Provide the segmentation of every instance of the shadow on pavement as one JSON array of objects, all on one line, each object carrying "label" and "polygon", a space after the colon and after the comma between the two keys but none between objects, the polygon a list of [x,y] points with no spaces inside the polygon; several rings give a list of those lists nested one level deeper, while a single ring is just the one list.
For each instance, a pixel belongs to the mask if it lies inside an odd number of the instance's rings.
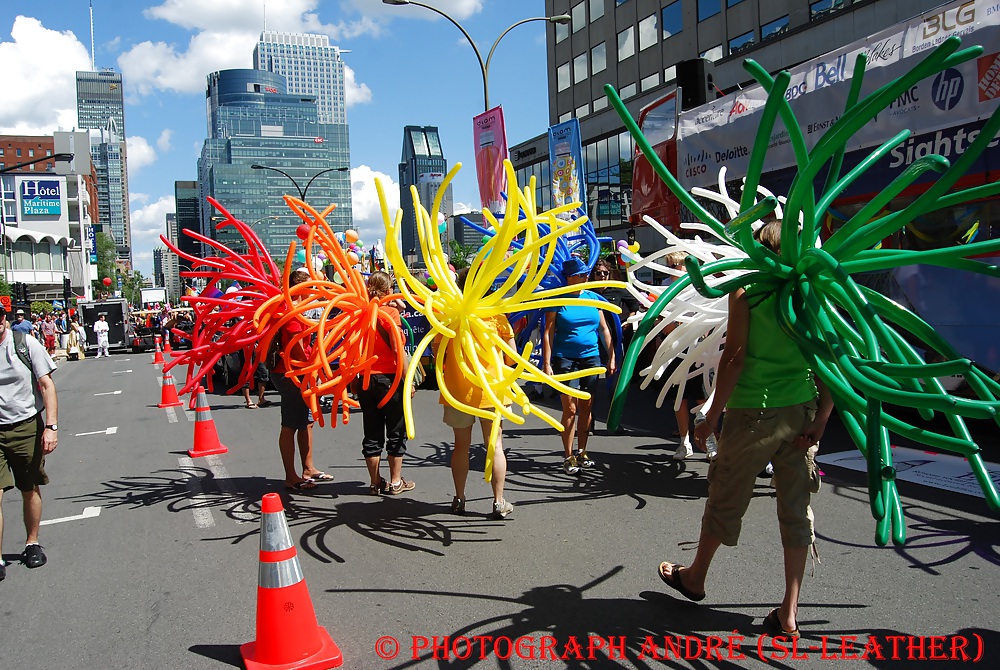
[{"label": "shadow on pavement", "polygon": [[189,647],[189,651],[214,660],[236,667],[243,668],[243,661],[240,650],[240,645],[233,644],[229,645],[194,645]]}]

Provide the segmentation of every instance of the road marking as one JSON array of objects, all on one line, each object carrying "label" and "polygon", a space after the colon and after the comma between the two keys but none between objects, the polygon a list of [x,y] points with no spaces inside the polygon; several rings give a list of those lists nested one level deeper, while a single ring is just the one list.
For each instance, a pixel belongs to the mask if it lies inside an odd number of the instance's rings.
[{"label": "road marking", "polygon": [[40,526],[48,525],[71,521],[80,520],[90,518],[95,518],[99,516],[102,508],[99,506],[95,507],[85,507],[83,513],[78,515],[54,519],[41,521]]},{"label": "road marking", "polygon": [[112,395],[120,395],[122,392],[122,390],[117,390],[112,392],[96,393],[94,395],[95,397],[99,396]]},{"label": "road marking", "polygon": [[[198,505],[208,505],[210,500],[204,493],[200,478],[193,473],[188,480],[186,485],[195,506],[191,508],[197,528],[209,528],[215,526],[215,521],[211,510],[207,507]],[[177,459],[180,467],[186,469],[191,469],[195,468],[193,460],[189,457],[181,457]]]},{"label": "road marking", "polygon": [[184,413],[189,422],[194,422],[196,419],[196,412],[192,410],[186,409],[185,408]]},{"label": "road marking", "polygon": [[176,423],[178,420],[174,407],[166,407],[166,412],[168,419],[168,423]]},{"label": "road marking", "polygon": [[81,433],[74,435],[78,437],[80,436],[99,435],[111,435],[116,434],[117,430],[117,426],[113,426],[104,430],[88,432]]},{"label": "road marking", "polygon": [[[233,483],[229,478],[228,472],[224,466],[221,459],[218,455],[206,456],[206,461],[220,491],[225,494],[232,497],[237,497],[238,493]],[[236,511],[236,507],[243,502],[239,502],[233,504],[228,511],[231,517],[235,519],[239,524],[251,523],[255,521],[257,517],[254,513]]]},{"label": "road marking", "polygon": [[127,370],[121,371],[115,371],[111,374],[117,375],[118,374],[122,374],[131,373],[133,372],[132,368]]}]

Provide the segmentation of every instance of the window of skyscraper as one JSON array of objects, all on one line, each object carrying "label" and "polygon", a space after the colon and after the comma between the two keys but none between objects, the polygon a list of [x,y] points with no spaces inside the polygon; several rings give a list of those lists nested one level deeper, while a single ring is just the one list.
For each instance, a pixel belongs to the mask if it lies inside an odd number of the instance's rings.
[{"label": "window of skyscraper", "polygon": [[573,63],[573,78],[574,84],[579,83],[587,78],[588,74],[587,67],[587,53],[585,52],[575,57]]},{"label": "window of skyscraper", "polygon": [[606,68],[606,43],[602,42],[591,50],[591,74],[594,75],[605,70]]},{"label": "window of skyscraper", "polygon": [[657,14],[652,14],[640,21],[638,25],[639,51],[641,51],[653,46],[657,43]]},{"label": "window of skyscraper", "polygon": [[420,156],[429,156],[429,151],[426,140],[425,134],[421,131],[412,131],[412,137],[415,155]]},{"label": "window of skyscraper", "polygon": [[698,0],[698,20],[701,21],[711,17],[721,12],[721,0]]},{"label": "window of skyscraper", "polygon": [[581,106],[576,108],[574,114],[577,118],[581,118],[585,116],[589,113],[589,104],[585,104]]},{"label": "window of skyscraper", "polygon": [[572,116],[572,112],[568,112],[559,116],[559,123],[561,123],[569,120],[574,117]]},{"label": "window of skyscraper", "polygon": [[586,17],[586,2],[582,0],[578,4],[573,7],[571,12],[572,22],[572,32],[575,33],[584,28],[587,24]]},{"label": "window of skyscraper", "polygon": [[561,65],[557,68],[557,90],[562,91],[567,89],[571,86],[570,77],[570,65],[568,62]]},{"label": "window of skyscraper", "polygon": [[592,104],[592,108],[595,113],[600,110],[606,108],[608,105],[608,100],[606,95],[602,95],[595,99]]},{"label": "window of skyscraper", "polygon": [[766,24],[761,27],[761,40],[763,41],[780,34],[786,31],[789,24],[789,19],[788,14],[782,17]]},{"label": "window of skyscraper", "polygon": [[713,61],[720,60],[723,56],[723,48],[721,44],[713,47],[700,53],[700,57]]},{"label": "window of skyscraper", "polygon": [[621,61],[633,56],[635,52],[635,43],[634,36],[635,28],[630,26],[617,34],[618,55],[618,60]]},{"label": "window of skyscraper", "polygon": [[727,7],[731,7],[743,1],[744,0],[727,0]]},{"label": "window of skyscraper", "polygon": [[852,0],[820,0],[810,4],[810,20],[821,18],[826,15],[840,10],[849,5]]},{"label": "window of skyscraper", "polygon": [[625,99],[633,97],[637,91],[636,83],[633,83],[628,85],[621,88],[619,92],[619,96],[621,99]]},{"label": "window of skyscraper", "polygon": [[629,0],[616,0],[616,6],[619,6],[626,3]]},{"label": "window of skyscraper", "polygon": [[640,90],[644,92],[653,88],[659,84],[659,73],[654,73],[654,74],[644,78],[640,82]]},{"label": "window of skyscraper", "polygon": [[565,24],[555,23],[555,38],[556,44],[564,40],[569,37],[570,31],[569,25]]},{"label": "window of skyscraper", "polygon": [[426,135],[427,138],[431,156],[441,157],[442,153],[438,134],[435,132],[428,132]]},{"label": "window of skyscraper", "polygon": [[731,54],[736,53],[745,48],[748,48],[754,44],[754,31],[751,30],[741,35],[729,40],[729,49]]},{"label": "window of skyscraper", "polygon": [[664,83],[668,83],[676,79],[676,65],[668,67],[664,71],[664,80],[663,78]]},{"label": "window of skyscraper", "polygon": [[681,32],[683,27],[682,16],[682,2],[679,0],[663,8],[662,13],[662,38],[666,39]]},{"label": "window of skyscraper", "polygon": [[591,22],[603,16],[605,12],[604,3],[605,5],[605,0],[590,0],[590,18]]}]

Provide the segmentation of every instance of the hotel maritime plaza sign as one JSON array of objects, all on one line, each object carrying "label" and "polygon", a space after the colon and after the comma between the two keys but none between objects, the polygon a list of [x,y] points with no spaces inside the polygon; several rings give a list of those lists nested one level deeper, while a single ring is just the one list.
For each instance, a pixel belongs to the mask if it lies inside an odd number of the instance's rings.
[{"label": "hotel maritime plaza sign", "polygon": [[22,216],[55,215],[61,215],[61,184],[60,180],[26,179],[20,182],[21,210]]}]

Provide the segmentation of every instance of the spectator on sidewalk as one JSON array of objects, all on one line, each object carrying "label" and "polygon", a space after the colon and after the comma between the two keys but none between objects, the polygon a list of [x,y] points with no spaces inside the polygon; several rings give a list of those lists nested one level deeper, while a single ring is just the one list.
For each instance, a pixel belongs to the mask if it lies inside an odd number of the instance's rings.
[{"label": "spectator on sidewalk", "polygon": [[74,314],[70,319],[69,326],[69,331],[66,349],[69,360],[83,360],[85,357],[86,341],[87,339],[85,330],[79,322],[77,315]]},{"label": "spectator on sidewalk", "polygon": [[110,327],[104,314],[100,314],[98,320],[93,326],[97,339],[97,344],[98,352],[95,358],[99,358],[103,356],[109,357],[109,333]]},{"label": "spectator on sidewalk", "polygon": [[[42,510],[42,500],[39,487],[49,481],[44,469],[45,456],[57,447],[57,393],[51,374],[57,367],[38,341],[20,331],[13,331],[8,327],[6,310],[0,304],[0,542],[2,542],[2,497],[4,492],[16,486],[22,492],[26,545],[20,559],[29,569],[45,565],[47,559],[38,539]],[[6,568],[0,548],[0,581],[6,577]]]},{"label": "spectator on sidewalk", "polygon": [[23,333],[27,335],[33,335],[34,327],[31,321],[25,318],[25,312],[21,309],[17,309],[15,316],[15,322],[10,326],[11,330]]},{"label": "spectator on sidewalk", "polygon": [[56,340],[59,330],[52,313],[46,313],[40,325],[40,330],[46,351],[51,357],[55,352],[57,343]]}]

